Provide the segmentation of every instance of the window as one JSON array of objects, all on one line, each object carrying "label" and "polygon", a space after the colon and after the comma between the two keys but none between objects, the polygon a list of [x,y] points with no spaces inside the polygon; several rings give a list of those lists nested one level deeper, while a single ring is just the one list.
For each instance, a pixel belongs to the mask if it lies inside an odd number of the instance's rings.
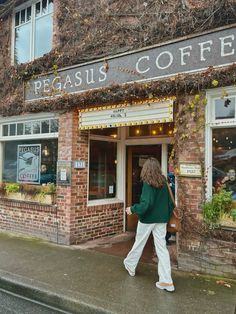
[{"label": "window", "polygon": [[112,198],[116,198],[116,193],[117,171],[116,172],[117,165],[117,143],[113,142],[94,140],[90,140],[90,149],[89,172],[89,200],[94,200]]},{"label": "window", "polygon": [[[207,140],[206,155],[206,168],[208,171],[208,198],[214,193],[217,193],[224,184],[225,189],[232,192],[232,199],[236,201],[236,121],[236,89],[231,87],[226,87],[224,91],[220,89],[215,90],[208,93],[208,104],[206,112],[206,136]],[[221,96],[225,94],[228,96]]]},{"label": "window", "polygon": [[223,98],[217,99],[217,97],[214,101],[215,116],[215,120],[221,120],[230,119],[234,119],[235,117],[235,106],[236,102],[235,101],[235,97],[228,97],[226,98],[221,99]]},{"label": "window", "polygon": [[3,137],[14,136],[29,135],[33,134],[52,133],[57,133],[58,131],[58,119],[49,119],[45,120],[37,120],[29,122],[25,122],[17,123],[16,122],[7,124],[3,124]]},{"label": "window", "polygon": [[168,136],[173,136],[173,133],[174,123],[160,123],[158,124],[145,125],[141,125],[133,126],[129,127],[129,137],[140,137],[151,136],[155,137]]},{"label": "window", "polygon": [[33,184],[39,184],[56,183],[56,170],[58,150],[58,118],[55,118],[55,115],[36,115],[28,117],[18,117],[17,120],[4,118],[0,124],[0,149],[1,153],[0,160],[1,173],[0,181],[13,183],[15,182]]},{"label": "window", "polygon": [[212,130],[212,174],[213,192],[217,192],[222,185],[224,184],[227,191],[232,191],[232,199],[236,201],[236,139],[236,127],[234,128],[217,128]]},{"label": "window", "polygon": [[[15,182],[35,184],[39,184],[56,183],[56,169],[57,159],[58,143],[57,139],[38,139],[36,140],[29,140],[11,141],[5,142],[4,146],[3,163],[3,182]],[[33,153],[39,146],[39,153]]]},{"label": "window", "polygon": [[16,9],[14,16],[14,63],[19,64],[28,62],[42,56],[46,53],[50,52],[52,48],[53,22],[52,16],[53,12],[53,0],[42,0],[27,6],[22,6]]},{"label": "window", "polygon": [[119,135],[118,128],[103,128],[105,129],[100,129],[92,130],[91,128],[90,133],[91,134],[92,134],[96,136],[104,136],[109,137],[107,136],[114,138],[114,139],[119,138]]}]

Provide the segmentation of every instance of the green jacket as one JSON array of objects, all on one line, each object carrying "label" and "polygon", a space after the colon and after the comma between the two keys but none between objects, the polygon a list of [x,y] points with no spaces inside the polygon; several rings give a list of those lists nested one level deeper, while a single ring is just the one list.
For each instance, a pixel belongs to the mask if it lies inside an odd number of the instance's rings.
[{"label": "green jacket", "polygon": [[144,182],[143,184],[142,193],[140,199],[140,203],[136,204],[131,207],[131,212],[137,214],[139,217],[140,222],[149,224],[152,223],[167,223],[169,220],[173,211],[174,205],[171,199],[168,188],[166,184],[161,188],[156,188]]}]

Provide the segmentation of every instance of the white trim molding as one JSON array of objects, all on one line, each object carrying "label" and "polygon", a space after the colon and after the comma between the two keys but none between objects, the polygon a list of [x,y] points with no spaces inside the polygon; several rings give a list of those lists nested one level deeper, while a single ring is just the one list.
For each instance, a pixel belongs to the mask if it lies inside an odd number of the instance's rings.
[{"label": "white trim molding", "polygon": [[[205,131],[205,172],[207,176],[207,185],[206,198],[209,199],[212,197],[212,157],[212,130],[218,128],[223,128],[236,127],[236,86],[228,86],[226,87],[219,88],[208,90],[206,92],[207,104],[205,114],[206,118]],[[215,105],[214,101],[217,99],[226,99],[231,97],[235,98],[235,117],[230,119],[215,119]]]}]

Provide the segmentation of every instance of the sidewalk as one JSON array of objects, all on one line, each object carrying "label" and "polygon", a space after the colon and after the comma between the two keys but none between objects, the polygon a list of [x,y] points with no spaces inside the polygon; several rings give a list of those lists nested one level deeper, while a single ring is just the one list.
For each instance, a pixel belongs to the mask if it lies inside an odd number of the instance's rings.
[{"label": "sidewalk", "polygon": [[122,264],[123,258],[89,250],[82,250],[75,246],[68,247],[51,244],[35,239],[10,236],[0,232],[0,288],[7,288],[24,295],[50,304],[71,312],[84,314],[91,313],[97,314],[102,313],[133,314],[154,314],[158,313],[165,314],[196,314],[200,313],[213,314],[234,314],[236,298],[236,281],[224,280],[231,285],[231,289],[216,283],[219,278],[201,276],[174,271],[173,276],[176,288],[176,293],[168,293],[155,288],[155,282],[157,278],[156,268],[154,265],[140,264],[135,277],[130,277],[124,269]]}]

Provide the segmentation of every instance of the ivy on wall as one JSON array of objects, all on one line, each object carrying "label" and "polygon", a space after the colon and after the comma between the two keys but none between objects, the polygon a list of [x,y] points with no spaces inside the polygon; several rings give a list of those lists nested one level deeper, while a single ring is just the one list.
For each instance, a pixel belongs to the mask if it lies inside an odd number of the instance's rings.
[{"label": "ivy on wall", "polygon": [[[10,0],[0,7],[0,17],[2,24],[0,38],[0,90],[0,114],[9,115],[23,113],[27,109],[34,112],[34,108],[23,105],[23,91],[22,86],[23,82],[35,76],[52,70],[56,67],[60,68],[116,54],[125,51],[129,51],[187,35],[197,33],[217,27],[234,23],[236,19],[236,3],[232,0],[201,1],[179,0],[160,1],[152,0],[129,0],[125,1],[113,0],[88,0],[85,7],[83,0],[73,1],[66,0],[64,1],[54,0],[55,5],[54,24],[54,49],[48,54],[32,62],[15,66],[10,66],[11,38],[11,11],[17,5],[28,1],[18,0]],[[191,85],[196,85],[193,81],[193,77],[185,77],[186,82],[180,81],[180,89],[177,83],[173,84],[164,80],[163,90],[167,87],[167,93],[174,94],[178,89],[182,90],[184,85],[184,90],[192,90]],[[90,103],[91,97],[95,104],[96,93],[83,94],[83,97],[88,97],[86,104]],[[106,91],[100,90],[100,103],[107,100]],[[111,87],[112,93],[117,95],[114,101],[123,101],[118,92],[113,92],[117,88]],[[39,110],[44,111],[48,105],[44,103],[36,103]],[[62,101],[52,106],[53,110],[63,108]],[[149,91],[145,92],[142,87],[139,94],[146,95]],[[134,83],[133,90],[140,88]],[[68,108],[66,96],[65,109]],[[131,90],[127,88],[127,93]],[[162,89],[160,86],[158,92]]]},{"label": "ivy on wall", "polygon": [[[85,6],[84,1],[54,0],[55,6],[55,21],[54,50],[40,58],[29,63],[16,66],[10,66],[11,20],[11,11],[13,7],[23,1],[7,1],[7,4],[0,13],[0,18],[3,26],[0,37],[0,115],[7,116],[41,112],[75,110],[79,108],[83,108],[128,102],[132,105],[133,102],[171,96],[176,96],[174,148],[172,155],[177,175],[178,173],[178,157],[185,148],[188,141],[192,141],[197,151],[197,158],[204,170],[204,157],[198,140],[203,131],[205,102],[203,90],[216,87],[232,85],[236,84],[236,64],[220,69],[209,68],[204,73],[186,74],[177,75],[170,78],[148,83],[137,83],[122,85],[113,85],[109,87],[71,95],[66,93],[52,100],[43,100],[24,103],[23,95],[23,82],[49,71],[55,71],[59,68],[70,66],[123,52],[129,51],[159,43],[176,38],[231,24],[236,21],[236,6],[235,1],[229,0],[202,1],[172,0],[166,1],[142,0],[87,0]],[[185,230],[189,230],[191,234],[200,235],[210,233],[187,208],[182,208],[186,215],[183,222]],[[184,180],[180,179],[179,184],[182,191],[187,194],[187,188]],[[204,176],[201,183],[205,185]]]}]

